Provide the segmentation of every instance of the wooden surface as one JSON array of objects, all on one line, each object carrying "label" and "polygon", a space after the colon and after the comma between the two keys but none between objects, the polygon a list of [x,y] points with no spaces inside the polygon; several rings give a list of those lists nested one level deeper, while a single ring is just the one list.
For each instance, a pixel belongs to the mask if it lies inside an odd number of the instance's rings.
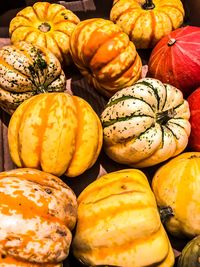
[{"label": "wooden surface", "polygon": [[[67,84],[66,91],[70,93],[81,97],[90,103],[90,104],[99,116],[108,100],[96,92],[79,73],[75,66],[71,66],[64,70],[68,79]],[[97,161],[93,167],[78,177],[74,178],[61,177],[74,191],[78,196],[83,189],[89,184],[105,173],[128,167],[116,163],[109,159],[102,151]],[[10,158],[7,140],[7,128],[10,116],[0,109],[0,171],[9,170],[15,168],[15,166]],[[94,16],[108,17],[108,11],[112,1],[97,1],[91,1],[92,4],[95,4],[96,12],[93,5],[86,15],[86,10],[82,12],[81,9],[84,6],[77,6],[72,4],[73,8],[76,8],[75,12],[83,18],[85,13],[85,18]],[[200,25],[200,1],[190,0],[191,1],[184,0],[184,4],[186,12],[186,24],[196,25]],[[175,254],[177,257],[185,244],[186,244],[187,240],[180,240],[170,237],[170,240],[174,249]],[[151,51],[150,50],[138,51],[143,61],[143,76],[145,76],[147,69],[146,65]],[[64,267],[77,267],[81,266],[70,253],[68,259],[64,262]],[[155,167],[143,169],[148,178],[150,183],[154,173],[158,166]],[[9,38],[0,38],[0,47],[10,42]],[[105,8],[106,12],[103,12],[103,8]],[[82,1],[83,2],[88,3],[88,1]],[[81,1],[77,1],[77,3]]]}]

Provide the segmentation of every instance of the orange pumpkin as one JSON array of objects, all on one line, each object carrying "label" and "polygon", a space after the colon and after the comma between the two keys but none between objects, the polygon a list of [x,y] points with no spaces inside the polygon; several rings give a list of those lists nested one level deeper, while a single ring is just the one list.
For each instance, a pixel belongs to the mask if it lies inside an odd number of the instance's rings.
[{"label": "orange pumpkin", "polygon": [[164,36],[169,33],[174,29],[180,27],[183,22],[184,15],[184,11],[182,3],[180,0],[114,0],[110,15],[110,19],[121,27],[123,31],[127,33],[138,49],[143,48],[148,48],[152,47]]},{"label": "orange pumpkin", "polygon": [[23,102],[14,113],[10,121],[8,129],[8,139],[11,156],[15,164],[19,167],[28,167],[40,169],[53,174],[59,176],[65,173],[68,176],[74,177],[79,175],[92,166],[95,162],[99,154],[102,144],[102,127],[99,118],[89,104],[82,99],[76,96],[72,96],[66,93],[44,93],[33,97]]},{"label": "orange pumpkin", "polygon": [[0,216],[1,224],[0,247],[0,266],[7,266],[54,267],[62,266],[62,261],[67,257],[72,238],[71,230],[75,227],[77,212],[77,205],[76,196],[70,188],[57,177],[37,170],[25,168],[0,173]]},{"label": "orange pumpkin", "polygon": [[54,53],[61,62],[65,61],[65,64],[69,64],[71,59],[69,52],[69,38],[74,29],[80,20],[74,13],[67,9],[62,5],[53,3],[53,4],[46,2],[36,2],[33,6],[29,6],[20,11],[10,22],[9,32],[11,39],[12,43],[23,40],[47,48]]},{"label": "orange pumpkin", "polygon": [[139,79],[141,75],[142,63],[133,43],[129,39],[128,35],[123,32],[120,28],[111,21],[99,18],[85,20],[79,23],[73,32],[70,39],[70,49],[73,60],[82,73],[93,86],[103,94],[109,97],[122,88],[131,85]]}]

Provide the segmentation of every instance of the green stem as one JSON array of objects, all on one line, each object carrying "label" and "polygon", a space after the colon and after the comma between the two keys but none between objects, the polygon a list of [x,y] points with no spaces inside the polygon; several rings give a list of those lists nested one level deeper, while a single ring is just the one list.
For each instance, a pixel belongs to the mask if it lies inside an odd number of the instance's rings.
[{"label": "green stem", "polygon": [[45,22],[44,22],[38,26],[38,29],[43,32],[47,32],[50,31],[51,27],[49,23]]},{"label": "green stem", "polygon": [[176,115],[176,111],[172,108],[170,109],[169,109],[165,111],[158,113],[157,112],[156,118],[156,122],[162,125],[165,124]]},{"label": "green stem", "polygon": [[142,7],[142,8],[146,10],[150,10],[155,8],[155,5],[152,0],[146,0],[146,1]]}]

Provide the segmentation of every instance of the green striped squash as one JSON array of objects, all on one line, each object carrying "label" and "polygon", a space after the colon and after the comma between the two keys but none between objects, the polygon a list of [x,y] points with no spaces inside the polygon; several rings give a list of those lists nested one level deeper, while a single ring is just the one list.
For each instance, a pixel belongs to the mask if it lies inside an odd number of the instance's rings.
[{"label": "green striped squash", "polygon": [[188,243],[187,244],[182,251],[182,252],[178,260],[178,267],[200,267],[200,236],[198,236],[194,238]]},{"label": "green striped squash", "polygon": [[187,101],[183,99],[181,91],[171,85],[162,83],[158,80],[150,78],[144,78],[135,83],[133,86],[125,88],[118,92],[110,99],[101,116],[104,132],[104,148],[109,157],[115,161],[135,167],[146,167],[155,165],[177,155],[183,151],[187,145],[191,127],[189,121],[190,113]]}]

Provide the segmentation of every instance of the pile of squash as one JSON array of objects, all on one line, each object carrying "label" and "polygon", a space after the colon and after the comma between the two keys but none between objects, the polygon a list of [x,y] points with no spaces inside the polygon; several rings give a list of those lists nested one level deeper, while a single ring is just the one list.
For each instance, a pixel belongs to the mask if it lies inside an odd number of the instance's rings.
[{"label": "pile of squash", "polygon": [[[11,44],[0,48],[0,107],[11,116],[8,128],[8,140],[10,155],[17,168],[0,173],[0,266],[60,267],[71,251],[81,264],[88,266],[142,267],[146,266],[169,267],[175,266],[175,257],[170,240],[172,236],[178,238],[185,238],[188,242],[178,259],[178,267],[199,267],[200,243],[200,138],[200,62],[199,58],[200,36],[200,27],[183,26],[185,12],[181,0],[114,0],[109,19],[93,18],[81,21],[74,13],[58,3],[38,2],[21,10],[11,21],[9,29]],[[101,114],[97,115],[92,106],[84,99],[66,92],[67,77],[64,71],[74,64],[93,89],[103,95],[107,102]],[[75,179],[93,166],[103,149],[111,160],[121,164],[122,169],[105,175],[86,186],[78,197],[67,184],[67,176]],[[142,77],[142,62],[139,49],[151,49],[147,75]],[[155,171],[147,178],[148,169],[155,165]]]}]

